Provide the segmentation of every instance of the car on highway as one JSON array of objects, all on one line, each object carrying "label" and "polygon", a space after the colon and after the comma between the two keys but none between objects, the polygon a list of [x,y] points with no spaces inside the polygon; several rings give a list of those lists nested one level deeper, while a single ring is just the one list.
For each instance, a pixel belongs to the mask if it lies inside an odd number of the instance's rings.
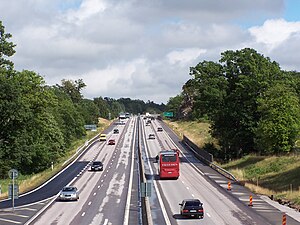
[{"label": "car on highway", "polygon": [[119,134],[119,129],[115,128],[113,131],[114,134]]},{"label": "car on highway", "polygon": [[162,132],[163,130],[163,128],[162,127],[158,127],[157,130],[158,132]]},{"label": "car on highway", "polygon": [[79,195],[78,190],[76,187],[72,186],[66,186],[60,191],[58,199],[59,200],[63,201],[68,200],[72,201],[73,200],[77,201],[79,199]]},{"label": "car on highway", "polygon": [[180,206],[180,213],[182,216],[198,218],[203,218],[204,216],[203,203],[198,199],[185,199],[179,204]]},{"label": "car on highway", "polygon": [[103,171],[103,165],[101,161],[93,161],[91,165],[91,171]]},{"label": "car on highway", "polygon": [[111,139],[108,141],[108,145],[115,145],[115,139]]},{"label": "car on highway", "polygon": [[107,137],[106,134],[100,134],[100,136],[99,140],[102,141],[106,141]]},{"label": "car on highway", "polygon": [[149,137],[147,138],[151,139],[155,139],[155,135],[153,134],[149,134]]}]

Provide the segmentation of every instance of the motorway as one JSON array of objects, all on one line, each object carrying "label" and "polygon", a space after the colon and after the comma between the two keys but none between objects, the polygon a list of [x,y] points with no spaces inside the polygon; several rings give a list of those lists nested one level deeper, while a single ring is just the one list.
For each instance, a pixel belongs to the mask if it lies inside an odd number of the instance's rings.
[{"label": "motorway", "polygon": [[[217,225],[258,225],[281,224],[282,218],[282,212],[242,186],[237,184],[232,184],[232,192],[226,189],[228,180],[220,174],[198,160],[195,156],[162,121],[152,120],[150,126],[145,126],[145,120],[137,117],[127,118],[125,124],[113,124],[105,131],[107,138],[116,140],[116,145],[109,145],[105,142],[95,141],[67,168],[40,188],[23,196],[16,201],[17,206],[12,213],[10,209],[10,201],[0,201],[0,225],[22,224],[53,225],[64,225],[68,224],[79,225],[91,224],[104,225],[138,225],[143,224],[141,201],[139,160],[137,156],[140,149],[147,181],[151,186],[151,195],[149,199],[149,204],[151,220],[148,225],[169,225],[194,224]],[[176,148],[180,150],[180,177],[176,180],[160,180],[158,174],[158,165],[155,161],[155,157],[162,149]],[[203,203],[205,215],[203,219],[191,219],[183,218],[179,213],[179,203],[186,198],[199,198]],[[78,201],[62,202],[57,200],[57,195],[64,185],[74,185],[80,190],[80,197]],[[94,160],[101,160],[104,165],[104,170],[95,172],[89,170],[90,164]],[[287,215],[287,225],[296,225],[300,222]],[[253,195],[253,207],[248,206],[249,195]],[[150,133],[155,134],[156,139],[147,139]],[[115,134],[111,131],[117,127],[121,133]],[[157,127],[163,127],[163,132],[157,132]]]}]

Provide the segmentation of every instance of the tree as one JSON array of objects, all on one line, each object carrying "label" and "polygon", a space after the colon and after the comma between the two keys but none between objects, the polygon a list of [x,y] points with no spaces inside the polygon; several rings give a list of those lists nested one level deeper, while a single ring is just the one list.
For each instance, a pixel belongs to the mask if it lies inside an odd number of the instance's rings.
[{"label": "tree", "polygon": [[67,80],[63,79],[62,82],[63,83],[59,86],[60,85],[56,85],[67,94],[68,94],[73,102],[74,103],[79,103],[83,96],[82,97],[81,91],[86,85],[83,81],[82,79],[77,80],[73,81],[71,80]]},{"label": "tree", "polygon": [[12,70],[14,66],[13,62],[5,58],[4,56],[9,57],[13,56],[15,52],[14,48],[16,45],[11,42],[7,41],[13,36],[9,33],[5,33],[5,28],[2,24],[2,21],[0,21],[0,69],[11,70]]},{"label": "tree", "polygon": [[203,61],[196,66],[190,68],[190,75],[194,76],[193,82],[189,81],[183,86],[184,90],[184,93],[189,93],[194,102],[193,107],[193,113],[194,117],[199,118],[208,115],[210,119],[213,119],[213,116],[216,115],[219,110],[223,110],[224,99],[227,94],[227,88],[228,86],[227,79],[224,77],[221,65],[217,63],[209,61]]},{"label": "tree", "polygon": [[183,100],[183,96],[180,94],[174,97],[169,98],[169,99],[166,106],[167,110],[168,111],[173,112],[175,117],[177,117],[179,112],[179,109],[181,105]]},{"label": "tree", "polygon": [[215,116],[212,127],[214,136],[218,138],[224,150],[231,157],[238,157],[247,153],[256,151],[254,142],[256,125],[260,118],[260,113],[257,109],[257,98],[261,96],[268,87],[276,80],[282,79],[282,73],[279,66],[276,62],[271,62],[269,58],[266,58],[252,49],[247,48],[236,51],[227,51],[223,53],[220,61],[223,65],[223,71],[225,78],[228,83],[227,88],[227,92],[224,101],[223,110],[219,111]]},{"label": "tree", "polygon": [[99,115],[100,117],[108,119],[109,117],[109,106],[107,102],[108,101],[106,101],[101,97],[96,97],[98,98],[94,98],[94,102],[98,109],[99,113]]},{"label": "tree", "polygon": [[99,112],[97,105],[95,104],[93,100],[85,99],[84,99],[80,101],[77,107],[85,122],[85,124],[98,124]]},{"label": "tree", "polygon": [[55,104],[55,97],[51,91],[46,87],[42,77],[31,71],[24,71],[20,72],[14,72],[10,77],[5,73],[0,73],[1,77],[0,88],[1,125],[0,140],[1,157],[0,176],[3,177],[7,175],[7,168],[15,168],[20,170],[24,174],[28,174],[42,170],[50,166],[50,162],[60,156],[63,151],[63,138],[62,134],[58,128],[57,124],[51,113],[49,113],[49,108]]},{"label": "tree", "polygon": [[63,134],[64,138],[65,147],[69,147],[73,141],[80,138],[86,134],[84,127],[85,122],[83,117],[78,110],[76,105],[72,102],[71,97],[62,90],[56,86],[51,88],[53,91],[56,97],[57,104],[54,105],[51,109],[51,111],[60,129]]},{"label": "tree", "polygon": [[294,89],[287,85],[282,82],[276,82],[275,84],[267,89],[263,96],[258,99],[259,107],[258,105],[258,110],[261,114],[256,131],[256,140],[257,148],[263,153],[271,154],[275,153],[278,154],[283,153],[290,152],[295,142],[300,130],[300,108],[299,99]]}]

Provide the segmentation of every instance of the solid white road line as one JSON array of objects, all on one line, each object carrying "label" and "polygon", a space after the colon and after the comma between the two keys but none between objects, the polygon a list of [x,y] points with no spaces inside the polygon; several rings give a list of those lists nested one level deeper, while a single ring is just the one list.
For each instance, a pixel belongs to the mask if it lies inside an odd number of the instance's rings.
[{"label": "solid white road line", "polygon": [[134,142],[133,143],[132,150],[131,165],[130,172],[129,183],[127,196],[126,203],[124,219],[123,225],[128,225],[129,219],[130,204],[131,198],[132,183],[133,177],[134,158],[135,144],[135,137],[136,133],[135,131],[133,138]]},{"label": "solid white road line", "polygon": [[[161,207],[163,216],[167,225],[171,225],[171,223],[168,217],[165,206],[164,207],[163,201],[161,196],[157,185],[157,181],[155,180],[153,180],[154,188],[155,186],[155,191],[157,195],[159,203]],[[148,167],[149,167],[151,176],[155,175],[154,174],[152,168],[150,164],[148,151],[147,146],[148,145],[144,145],[145,149],[146,156],[148,160],[147,159]]]},{"label": "solid white road line", "polygon": [[107,225],[108,223],[108,219],[105,219],[104,224],[102,225]]},{"label": "solid white road line", "polygon": [[0,218],[0,222],[1,221],[17,224],[21,224],[21,222],[12,220],[4,219],[5,218]]}]

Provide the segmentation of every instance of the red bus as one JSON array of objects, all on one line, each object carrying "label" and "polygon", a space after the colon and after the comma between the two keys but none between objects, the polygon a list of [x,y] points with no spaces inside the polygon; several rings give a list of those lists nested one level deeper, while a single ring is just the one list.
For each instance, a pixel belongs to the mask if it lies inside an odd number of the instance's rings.
[{"label": "red bus", "polygon": [[177,179],[179,176],[179,151],[177,150],[163,150],[165,151],[161,151],[159,155],[159,174],[160,178],[173,178]]}]

